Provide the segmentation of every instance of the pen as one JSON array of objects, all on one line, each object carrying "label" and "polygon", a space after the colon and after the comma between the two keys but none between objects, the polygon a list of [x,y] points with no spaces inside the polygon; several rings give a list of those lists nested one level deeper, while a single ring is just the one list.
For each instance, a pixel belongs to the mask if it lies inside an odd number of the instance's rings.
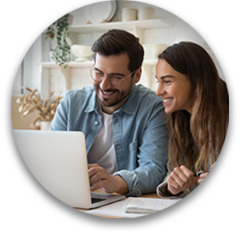
[{"label": "pen", "polygon": [[194,177],[199,177],[201,174],[211,172],[209,171],[201,171],[203,172],[194,173]]}]

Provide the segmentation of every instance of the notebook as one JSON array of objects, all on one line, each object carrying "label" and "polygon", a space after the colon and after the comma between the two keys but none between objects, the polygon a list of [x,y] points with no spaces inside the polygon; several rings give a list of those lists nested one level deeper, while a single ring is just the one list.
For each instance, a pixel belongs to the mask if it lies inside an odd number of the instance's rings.
[{"label": "notebook", "polygon": [[165,209],[175,204],[181,200],[181,198],[177,199],[162,199],[158,198],[154,199],[148,198],[134,197],[136,198],[130,197],[129,197],[122,208],[124,212],[129,213],[136,213],[149,214],[157,212]]}]

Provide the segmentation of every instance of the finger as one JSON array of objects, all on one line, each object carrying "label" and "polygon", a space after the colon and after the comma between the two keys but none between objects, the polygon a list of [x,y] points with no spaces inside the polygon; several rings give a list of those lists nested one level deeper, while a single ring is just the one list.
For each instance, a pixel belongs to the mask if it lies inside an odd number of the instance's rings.
[{"label": "finger", "polygon": [[174,170],[171,174],[168,181],[169,187],[170,190],[171,188],[174,192],[176,188],[178,191],[182,191],[188,188],[194,184],[197,180],[194,176],[192,171],[190,171],[187,167],[183,166],[179,167],[174,169]]},{"label": "finger", "polygon": [[100,165],[96,164],[88,164],[88,169],[96,167],[100,167]]},{"label": "finger", "polygon": [[179,185],[175,180],[174,178],[170,176],[167,180],[168,189],[171,193],[175,195],[176,194],[177,194],[182,191],[182,190]]},{"label": "finger", "polygon": [[184,181],[179,177],[175,179],[175,183],[176,183],[174,187],[176,187],[177,184],[177,188],[182,190],[187,183],[188,182]]},{"label": "finger", "polygon": [[98,168],[94,167],[92,167],[88,169],[89,178],[90,178],[98,172]]},{"label": "finger", "polygon": [[181,188],[181,187],[183,184],[183,182],[176,172],[172,172],[170,176],[168,178],[167,182],[170,187],[177,189]]},{"label": "finger", "polygon": [[192,182],[193,180],[195,181],[193,176],[194,176],[193,172],[186,167],[186,166],[183,165],[178,168],[175,168],[174,171],[183,182],[186,183]]},{"label": "finger", "polygon": [[194,173],[185,166],[183,164],[180,168],[182,172],[188,180],[192,180],[194,175]]},{"label": "finger", "polygon": [[178,189],[173,187],[174,186],[169,186],[168,184],[168,191],[172,193],[174,195],[175,195],[181,192],[182,191]]},{"label": "finger", "polygon": [[198,184],[200,184],[204,179],[199,178],[197,181]]},{"label": "finger", "polygon": [[93,191],[94,191],[103,187],[103,181],[100,181],[100,180],[94,183],[94,184],[90,186],[90,190]]},{"label": "finger", "polygon": [[204,180],[209,173],[210,172],[206,172],[204,173],[203,173],[199,176],[197,181],[199,185],[203,180]]},{"label": "finger", "polygon": [[182,167],[176,169],[175,172],[181,180],[183,182],[187,182],[188,181],[187,172],[184,168],[184,166],[180,166]]},{"label": "finger", "polygon": [[97,173],[98,172],[106,170],[97,164],[93,164],[88,168],[88,172],[89,176],[90,177]]},{"label": "finger", "polygon": [[185,183],[183,187],[185,189],[191,186],[195,183],[196,183],[197,179],[198,178],[195,178],[194,174],[191,170],[186,167],[187,166],[182,165],[180,168],[183,175],[180,175],[180,176],[184,182]]},{"label": "finger", "polygon": [[205,179],[205,178],[208,174],[208,172],[203,172],[205,173],[201,173],[201,175],[197,178],[200,179]]},{"label": "finger", "polygon": [[210,169],[211,171],[214,166],[216,162],[215,162],[211,165]]},{"label": "finger", "polygon": [[89,178],[90,184],[95,184],[95,182],[102,181],[106,179],[107,177],[105,173],[101,172],[96,172],[95,174],[90,177]]}]

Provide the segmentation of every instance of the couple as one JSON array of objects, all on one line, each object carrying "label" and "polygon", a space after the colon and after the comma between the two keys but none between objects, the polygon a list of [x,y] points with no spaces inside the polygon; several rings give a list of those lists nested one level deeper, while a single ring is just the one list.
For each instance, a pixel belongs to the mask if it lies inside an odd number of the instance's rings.
[{"label": "couple", "polygon": [[[144,51],[136,36],[122,30],[110,30],[99,38],[93,45],[92,49],[94,53],[94,65],[90,72],[93,82],[93,87],[87,87],[80,90],[72,90],[67,93],[59,105],[54,119],[51,124],[50,130],[81,131],[85,134],[89,167],[89,176],[92,191],[102,188],[109,193],[115,192],[129,196],[139,196],[143,194],[157,191],[158,195],[164,197],[183,195],[204,179],[215,162],[224,142],[228,121],[228,96],[226,84],[219,77],[215,65],[207,53],[199,46],[193,43],[184,42],[168,48],[160,55],[156,68],[156,77],[159,84],[156,94],[152,91],[140,85],[136,85],[140,79],[142,71],[141,67],[143,60]],[[167,180],[163,182],[168,170],[169,175]],[[196,172],[200,176],[193,176]]]}]

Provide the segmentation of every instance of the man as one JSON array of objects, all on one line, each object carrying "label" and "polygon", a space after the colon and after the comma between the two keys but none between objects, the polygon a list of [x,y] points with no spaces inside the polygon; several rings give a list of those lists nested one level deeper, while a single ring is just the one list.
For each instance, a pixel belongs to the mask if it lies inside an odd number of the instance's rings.
[{"label": "man", "polygon": [[163,179],[166,173],[168,136],[166,124],[166,117],[161,99],[156,96],[154,92],[140,85],[135,85],[140,79],[142,70],[141,68],[144,51],[138,40],[134,35],[122,30],[110,30],[99,38],[93,45],[92,49],[94,53],[94,66],[91,70],[91,75],[94,81],[92,87],[69,91],[59,105],[54,119],[51,124],[51,130],[81,131],[85,134],[88,157],[90,182],[92,191],[102,188],[109,193],[116,192],[120,194],[125,194],[129,196],[139,196],[144,193],[155,192],[157,186]]}]

